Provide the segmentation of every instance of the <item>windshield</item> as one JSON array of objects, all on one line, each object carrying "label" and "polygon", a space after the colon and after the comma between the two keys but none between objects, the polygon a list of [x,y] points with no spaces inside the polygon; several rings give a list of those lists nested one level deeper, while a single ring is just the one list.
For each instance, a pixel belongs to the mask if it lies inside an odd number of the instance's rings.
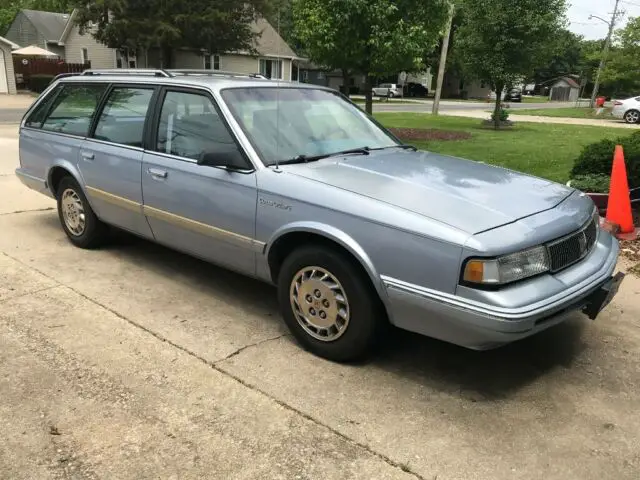
[{"label": "windshield", "polygon": [[398,145],[397,141],[373,122],[357,107],[344,100],[337,94],[325,90],[304,88],[252,87],[254,88],[231,88],[222,91],[223,99],[266,165],[272,165],[279,161],[301,157],[310,157],[326,155],[346,150],[362,148],[383,148]]}]

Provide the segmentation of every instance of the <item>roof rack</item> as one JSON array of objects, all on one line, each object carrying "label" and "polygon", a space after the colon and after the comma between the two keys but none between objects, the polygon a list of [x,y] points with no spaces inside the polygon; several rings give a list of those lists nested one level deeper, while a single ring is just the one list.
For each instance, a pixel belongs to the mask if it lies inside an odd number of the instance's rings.
[{"label": "roof rack", "polygon": [[82,75],[90,76],[93,75],[148,75],[158,77],[171,77],[172,75],[165,70],[161,69],[132,69],[128,68],[126,69],[88,69],[83,72]]},{"label": "roof rack", "polygon": [[178,75],[195,75],[216,76],[237,77],[241,77],[263,79],[267,79],[265,76],[258,73],[244,73],[228,71],[217,70],[195,69],[170,69],[164,71],[173,76]]}]

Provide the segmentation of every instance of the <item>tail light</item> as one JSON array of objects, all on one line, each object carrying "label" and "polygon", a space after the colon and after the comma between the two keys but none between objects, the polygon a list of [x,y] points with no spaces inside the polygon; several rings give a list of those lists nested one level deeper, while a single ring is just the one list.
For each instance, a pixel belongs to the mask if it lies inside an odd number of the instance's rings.
[{"label": "tail light", "polygon": [[624,103],[620,101],[614,101],[613,105],[616,106],[622,105]]}]

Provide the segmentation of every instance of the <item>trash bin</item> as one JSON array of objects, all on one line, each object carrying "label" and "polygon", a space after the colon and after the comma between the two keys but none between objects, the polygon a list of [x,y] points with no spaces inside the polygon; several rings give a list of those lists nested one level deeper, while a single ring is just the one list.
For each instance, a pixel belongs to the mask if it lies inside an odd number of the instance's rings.
[{"label": "trash bin", "polygon": [[604,97],[597,97],[596,102],[596,107],[600,108],[604,107],[605,102],[606,98]]}]

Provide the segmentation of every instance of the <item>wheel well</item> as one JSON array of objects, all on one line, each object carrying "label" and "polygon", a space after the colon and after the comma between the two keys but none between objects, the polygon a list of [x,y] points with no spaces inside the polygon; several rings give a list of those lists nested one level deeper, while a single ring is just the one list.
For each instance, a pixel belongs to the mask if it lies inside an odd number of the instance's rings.
[{"label": "wheel well", "polygon": [[268,261],[272,278],[276,283],[282,265],[287,256],[298,247],[312,245],[319,245],[333,250],[346,255],[350,258],[355,266],[360,269],[367,279],[371,282],[370,276],[360,261],[351,252],[336,241],[315,233],[305,232],[293,232],[284,235],[276,240],[269,252]]},{"label": "wheel well", "polygon": [[50,181],[49,182],[49,186],[54,196],[57,196],[57,191],[61,181],[65,176],[72,176],[69,171],[62,167],[54,167],[49,176]]}]

